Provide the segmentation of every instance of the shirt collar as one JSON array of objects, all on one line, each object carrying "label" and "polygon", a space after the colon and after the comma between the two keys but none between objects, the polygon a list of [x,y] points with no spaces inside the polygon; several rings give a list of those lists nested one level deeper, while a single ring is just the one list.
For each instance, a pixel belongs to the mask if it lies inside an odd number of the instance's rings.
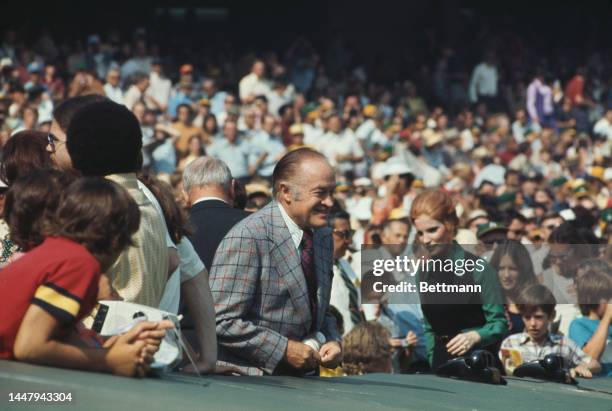
[{"label": "shirt collar", "polygon": [[282,217],[287,227],[288,228],[296,249],[299,249],[300,244],[302,240],[303,235],[303,231],[291,218],[286,212],[283,207],[279,202],[278,205]]},{"label": "shirt collar", "polygon": [[[548,343],[557,344],[561,337],[555,334],[547,333],[547,334],[542,344],[538,344],[541,345],[545,345]],[[531,341],[535,344],[536,344],[530,337],[527,332],[523,332],[520,341],[520,345],[525,344],[530,341]]]},{"label": "shirt collar", "polygon": [[218,197],[212,196],[204,196],[206,197],[201,197],[192,203],[192,206],[198,203],[205,201],[212,200],[216,200],[221,201],[227,204],[228,204],[227,201],[224,200]]},{"label": "shirt collar", "polygon": [[138,181],[135,173],[118,173],[116,174],[112,174],[105,176],[105,178],[114,182],[126,188],[138,188]]}]

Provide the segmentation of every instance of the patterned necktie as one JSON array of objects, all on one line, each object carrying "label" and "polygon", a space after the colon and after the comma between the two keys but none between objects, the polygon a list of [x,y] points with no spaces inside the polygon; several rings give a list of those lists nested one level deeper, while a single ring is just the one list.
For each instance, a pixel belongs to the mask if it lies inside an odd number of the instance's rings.
[{"label": "patterned necktie", "polygon": [[314,325],[316,321],[316,313],[317,301],[316,297],[317,287],[317,280],[315,271],[314,260],[313,233],[309,230],[304,230],[302,240],[300,246],[301,252],[300,250],[301,263],[307,285],[309,298],[311,306],[311,310],[313,322]]},{"label": "patterned necktie", "polygon": [[337,268],[338,267],[342,280],[349,292],[349,308],[351,321],[355,325],[365,320],[363,314],[359,308],[359,301],[357,289],[355,285],[351,279],[348,274],[344,269],[341,263],[337,259],[336,264]]}]

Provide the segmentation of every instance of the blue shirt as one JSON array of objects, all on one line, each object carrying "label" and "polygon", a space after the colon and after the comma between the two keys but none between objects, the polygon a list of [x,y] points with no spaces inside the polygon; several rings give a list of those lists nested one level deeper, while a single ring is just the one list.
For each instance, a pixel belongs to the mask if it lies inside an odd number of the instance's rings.
[{"label": "blue shirt", "polygon": [[423,315],[420,304],[389,304],[388,309],[393,315],[394,328],[392,338],[399,338],[404,339],[410,330],[415,333],[418,340],[414,352],[415,360],[427,360],[425,340],[423,324]]},{"label": "blue shirt", "polygon": [[274,158],[285,152],[285,147],[279,137],[269,135],[266,131],[262,131],[253,136],[250,143],[251,151],[250,164],[255,164],[256,160],[265,152],[269,153],[257,171],[257,175],[264,177],[271,177],[274,169],[277,162]]},{"label": "blue shirt", "polygon": [[192,101],[190,97],[185,94],[180,90],[176,95],[171,98],[168,105],[168,112],[171,117],[174,118],[177,116],[177,111],[179,106],[182,104],[192,105]]},{"label": "blue shirt", "polygon": [[248,165],[249,153],[249,143],[239,138],[236,140],[235,144],[230,144],[226,137],[221,140],[217,140],[212,143],[207,150],[208,155],[219,159],[226,163],[230,170],[233,178],[249,177]]},{"label": "blue shirt", "polygon": [[[570,325],[569,332],[569,336],[579,347],[583,348],[593,336],[600,323],[600,320],[595,320],[585,317],[581,317],[573,320]],[[609,327],[607,342],[601,357],[599,361],[602,366],[601,376],[612,376],[612,326]]]}]

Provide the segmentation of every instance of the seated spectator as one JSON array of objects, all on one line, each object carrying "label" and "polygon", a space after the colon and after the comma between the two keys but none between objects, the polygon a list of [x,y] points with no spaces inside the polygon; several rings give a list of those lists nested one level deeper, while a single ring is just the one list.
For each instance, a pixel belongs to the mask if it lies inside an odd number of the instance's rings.
[{"label": "seated spectator", "polygon": [[586,353],[602,364],[602,376],[612,377],[612,327],[610,326],[612,318],[612,304],[608,301],[612,300],[612,283],[610,278],[611,272],[609,268],[605,271],[592,269],[577,279],[577,291],[580,310],[583,316],[572,321],[569,331],[569,337]]},{"label": "seated spectator", "polygon": [[530,255],[526,248],[521,243],[514,241],[498,244],[491,258],[490,263],[498,274],[500,283],[505,300],[505,310],[510,332],[511,334],[524,331],[524,325],[520,314],[516,304],[516,299],[519,293],[531,285],[537,283]]},{"label": "seated spectator", "polygon": [[541,284],[536,284],[524,290],[518,297],[517,306],[525,325],[525,331],[508,337],[502,342],[500,356],[509,375],[513,369],[522,363],[527,363],[543,359],[546,355],[554,354],[562,357],[566,366],[570,367],[570,374],[574,377],[578,376],[586,378],[590,378],[601,370],[600,363],[584,352],[570,339],[561,335],[548,332],[549,326],[555,317],[555,309],[556,301],[551,291]]},{"label": "seated spectator", "polygon": [[[7,195],[6,215],[14,234],[21,225],[31,227],[20,239],[24,248],[43,241],[24,256],[4,269],[0,281],[0,357],[38,364],[107,372],[125,376],[144,376],[170,323],[142,322],[125,334],[108,340],[102,348],[83,348],[74,327],[93,309],[107,281],[101,273],[106,271],[124,248],[130,245],[132,236],[138,228],[140,216],[137,205],[122,188],[111,182],[98,178],[81,179],[69,185],[61,198],[57,186],[60,176],[51,177],[40,171],[17,180]],[[56,211],[53,206],[59,201]]]},{"label": "seated spectator", "polygon": [[[5,144],[2,151],[2,162],[0,165],[0,179],[5,185],[4,190],[6,191],[21,174],[34,170],[43,169],[49,169],[53,167],[51,155],[47,150],[48,140],[47,134],[36,131],[23,131],[15,134]],[[0,240],[2,249],[2,253],[0,259],[0,268],[13,261],[21,255],[20,248],[10,238],[9,229],[4,219],[0,219]]]},{"label": "seated spectator", "polygon": [[[86,176],[104,176],[125,188],[139,206],[141,219],[133,247],[126,248],[110,269],[113,274],[113,285],[126,301],[158,308],[169,274],[175,271],[177,265],[174,259],[176,252],[173,245],[168,243],[164,235],[164,223],[161,216],[139,187],[135,173],[141,168],[142,156],[142,133],[136,117],[125,107],[105,99],[84,106],[77,110],[69,122],[66,138],[67,155],[74,169]],[[57,118],[62,118],[66,113],[59,109],[68,103],[64,102],[55,112]]]},{"label": "seated spectator", "polygon": [[343,339],[344,354],[342,367],[346,375],[361,375],[371,373],[391,373],[392,369],[391,356],[390,334],[384,326],[376,322],[358,323]]}]

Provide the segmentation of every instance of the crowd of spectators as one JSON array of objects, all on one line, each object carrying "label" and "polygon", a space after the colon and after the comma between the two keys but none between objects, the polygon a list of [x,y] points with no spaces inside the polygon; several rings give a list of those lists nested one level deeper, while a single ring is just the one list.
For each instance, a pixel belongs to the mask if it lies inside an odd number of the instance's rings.
[{"label": "crowd of spectators", "polygon": [[[305,147],[321,153],[333,168],[336,184],[333,208],[327,223],[333,234],[334,277],[330,297],[338,323],[343,323],[345,373],[386,372],[420,372],[429,368],[432,347],[426,347],[431,320],[416,304],[359,305],[360,246],[390,244],[403,246],[422,239],[422,215],[439,222],[434,211],[415,214],[413,203],[437,189],[453,203],[453,228],[449,241],[490,247],[487,259],[497,272],[507,303],[494,314],[501,318],[495,336],[498,349],[504,336],[517,334],[503,343],[500,358],[507,363],[510,349],[523,349],[523,358],[531,359],[523,344],[547,346],[546,353],[572,348],[571,363],[579,376],[590,376],[602,363],[604,375],[612,375],[611,280],[610,266],[584,267],[564,265],[572,251],[554,245],[612,243],[612,62],[610,54],[596,53],[560,66],[545,58],[526,62],[531,53],[495,47],[484,49],[480,60],[470,67],[457,59],[457,50],[441,48],[432,71],[386,84],[371,80],[363,65],[347,65],[347,51],[341,44],[333,45],[327,60],[303,37],[287,50],[231,57],[229,52],[205,60],[163,53],[140,29],[126,42],[117,33],[88,35],[72,47],[56,43],[51,35],[43,34],[32,44],[23,43],[17,31],[4,32],[0,46],[0,147],[4,160],[18,149],[14,138],[25,132],[41,132],[48,137],[41,143],[60,167],[67,137],[105,139],[98,122],[113,118],[81,113],[79,128],[70,129],[57,114],[63,102],[91,95],[105,96],[133,114],[142,137],[142,150],[123,167],[123,151],[96,154],[95,141],[84,157],[82,145],[70,147],[73,168],[90,177],[140,171],[165,184],[179,210],[191,209],[203,198],[215,198],[237,209],[256,212],[272,201],[275,166],[286,154]],[[172,259],[162,237],[157,245],[149,243],[147,270],[165,278]],[[190,281],[213,266],[214,251],[232,225],[249,214],[232,217],[230,226],[214,229],[219,238],[205,245],[208,263],[192,266]],[[3,265],[30,249],[12,240],[14,226],[3,234]],[[481,344],[481,335],[448,340],[450,357]],[[553,308],[577,293],[597,297],[597,304]],[[136,301],[157,307],[164,290],[158,287]],[[199,306],[188,302],[201,346],[210,345],[197,327]],[[194,234],[178,229],[174,245],[186,234],[196,246],[203,231]],[[3,172],[1,199],[16,178]],[[141,207],[141,230],[164,231],[163,227],[143,225],[147,212]],[[137,180],[110,178],[133,192]],[[137,125],[125,121],[118,135]],[[541,329],[556,322],[556,328],[550,335]],[[193,192],[205,186],[215,188],[210,192]],[[518,294],[529,294],[522,305]],[[197,226],[212,224],[209,217]],[[161,206],[168,225],[167,207]],[[419,209],[432,209],[431,201]],[[120,272],[120,258],[114,267]]]}]

